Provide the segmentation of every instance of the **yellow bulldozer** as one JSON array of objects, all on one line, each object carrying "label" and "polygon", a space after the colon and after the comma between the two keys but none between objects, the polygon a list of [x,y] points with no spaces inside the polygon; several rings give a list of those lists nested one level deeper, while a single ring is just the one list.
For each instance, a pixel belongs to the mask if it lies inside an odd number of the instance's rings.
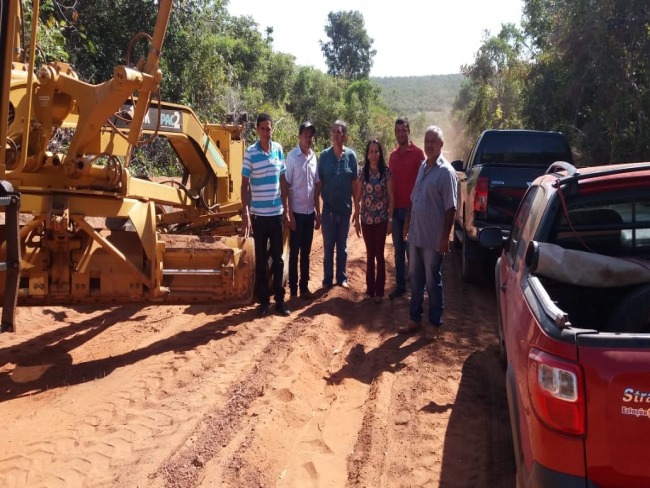
[{"label": "yellow bulldozer", "polygon": [[[116,65],[112,79],[94,86],[81,80],[69,64],[54,61],[40,67],[34,66],[35,42],[26,48],[21,42],[24,26],[21,0],[2,1],[0,33],[2,69],[0,111],[0,132],[6,140],[0,148],[0,205],[5,208],[5,218],[0,228],[0,292],[3,296],[2,328],[6,331],[15,329],[15,305],[94,303],[117,304],[129,302],[162,303],[250,303],[254,284],[254,252],[252,240],[240,238],[241,212],[240,183],[244,150],[243,123],[203,124],[190,108],[155,100],[162,78],[158,63],[172,6],[171,0],[160,0],[158,17],[146,57],[130,65]],[[184,169],[181,177],[153,181],[133,176],[130,170],[135,148],[156,138],[166,138]],[[72,135],[66,148],[51,144],[53,138],[63,130]],[[32,19],[38,19],[39,0],[32,0]],[[30,39],[37,39],[37,21],[32,22]]]}]

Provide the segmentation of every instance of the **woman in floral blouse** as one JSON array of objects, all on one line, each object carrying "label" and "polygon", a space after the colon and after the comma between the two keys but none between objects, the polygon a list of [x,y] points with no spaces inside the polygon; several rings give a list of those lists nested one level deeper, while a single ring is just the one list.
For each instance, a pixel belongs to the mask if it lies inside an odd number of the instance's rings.
[{"label": "woman in floral blouse", "polygon": [[359,192],[355,197],[359,203],[359,214],[355,214],[354,225],[358,236],[363,235],[367,253],[366,286],[366,293],[369,298],[374,297],[376,303],[381,303],[384,294],[385,284],[385,264],[384,251],[386,236],[391,230],[390,217],[393,212],[393,190],[390,170],[385,162],[381,145],[378,140],[371,140],[366,147],[363,167],[359,171]]}]

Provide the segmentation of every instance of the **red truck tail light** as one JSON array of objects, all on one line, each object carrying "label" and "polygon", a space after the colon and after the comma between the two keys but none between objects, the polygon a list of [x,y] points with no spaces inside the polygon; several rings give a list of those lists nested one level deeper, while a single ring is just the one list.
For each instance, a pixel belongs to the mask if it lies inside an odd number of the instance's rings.
[{"label": "red truck tail light", "polygon": [[530,349],[528,364],[528,385],[531,402],[538,417],[548,426],[566,433],[577,435],[585,434],[585,398],[583,386],[583,377],[580,367],[576,364],[556,357],[536,349]]},{"label": "red truck tail light", "polygon": [[474,212],[487,212],[489,177],[479,177],[476,184],[474,202]]}]

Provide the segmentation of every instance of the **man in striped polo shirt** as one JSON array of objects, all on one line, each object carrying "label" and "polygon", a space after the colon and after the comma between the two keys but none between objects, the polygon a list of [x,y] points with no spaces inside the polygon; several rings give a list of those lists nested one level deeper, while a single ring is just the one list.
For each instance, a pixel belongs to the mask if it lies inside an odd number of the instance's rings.
[{"label": "man in striped polo shirt", "polygon": [[283,250],[283,228],[285,224],[292,226],[288,205],[288,188],[285,176],[286,169],[282,145],[271,140],[272,132],[272,120],[270,115],[263,113],[258,116],[256,124],[258,140],[246,149],[242,169],[241,195],[243,208],[242,219],[244,238],[253,235],[255,247],[255,285],[259,302],[258,317],[266,316],[269,311],[269,278],[267,274],[267,258],[271,255],[272,290],[275,300],[276,312],[287,317],[291,313],[284,301],[283,273],[284,265],[282,256]]}]

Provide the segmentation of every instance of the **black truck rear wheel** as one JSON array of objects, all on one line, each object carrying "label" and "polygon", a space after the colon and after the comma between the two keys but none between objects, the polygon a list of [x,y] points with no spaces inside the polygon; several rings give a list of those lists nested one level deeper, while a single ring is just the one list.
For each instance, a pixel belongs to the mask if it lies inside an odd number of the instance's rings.
[{"label": "black truck rear wheel", "polygon": [[466,232],[465,232],[463,236],[461,263],[463,280],[468,283],[474,284],[478,284],[482,282],[484,266],[482,256],[482,250],[477,242],[470,240]]}]

